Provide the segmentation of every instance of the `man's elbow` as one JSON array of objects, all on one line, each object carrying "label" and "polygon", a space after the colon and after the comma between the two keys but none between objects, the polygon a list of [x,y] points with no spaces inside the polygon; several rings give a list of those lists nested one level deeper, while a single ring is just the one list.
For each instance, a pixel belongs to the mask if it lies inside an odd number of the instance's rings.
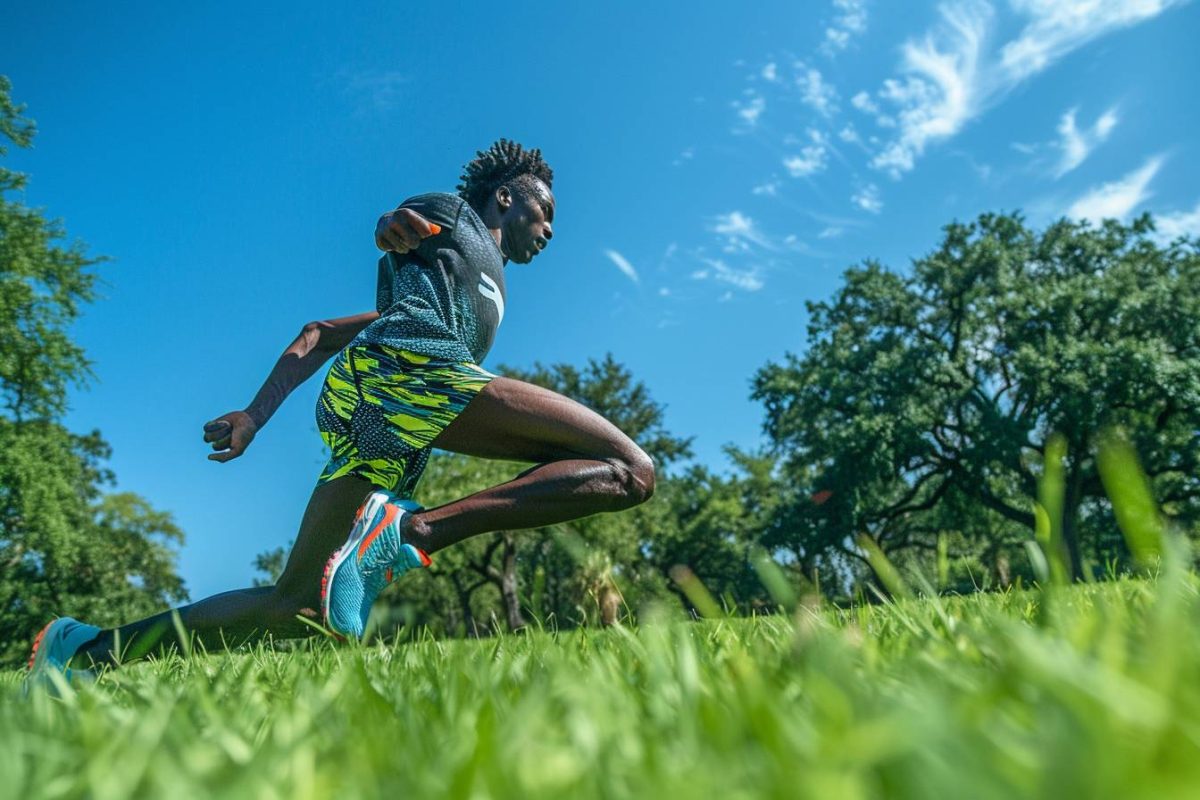
[{"label": "man's elbow", "polygon": [[336,347],[332,341],[333,326],[324,321],[313,321],[305,324],[301,329],[300,338],[303,342],[306,352],[322,351],[321,352],[341,349]]}]

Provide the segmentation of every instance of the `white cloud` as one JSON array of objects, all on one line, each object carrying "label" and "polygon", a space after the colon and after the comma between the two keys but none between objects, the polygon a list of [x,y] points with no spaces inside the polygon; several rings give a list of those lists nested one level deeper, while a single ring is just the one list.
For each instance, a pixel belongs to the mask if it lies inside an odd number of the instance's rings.
[{"label": "white cloud", "polygon": [[838,137],[843,141],[849,143],[859,143],[861,140],[859,134],[852,124],[847,123],[839,132]]},{"label": "white cloud", "polygon": [[[1018,36],[997,48],[990,48],[988,37],[993,18],[993,8],[983,0],[953,0],[940,8],[941,20],[920,39],[907,40],[902,48],[901,75],[885,81],[878,96],[894,108],[898,132],[870,162],[896,179],[912,168],[929,145],[953,137],[972,119],[1021,82],[1043,70],[1063,56],[1105,33],[1136,24],[1188,0],[1010,0],[1011,7],[1026,20]],[[890,116],[878,114],[875,121],[884,126],[892,120]],[[870,96],[854,105],[868,111]]]},{"label": "white cloud", "polygon": [[880,113],[880,109],[871,98],[870,94],[865,91],[860,91],[851,98],[851,104],[856,108],[868,114],[876,115]]},{"label": "white cloud", "polygon": [[785,158],[782,163],[792,177],[804,177],[822,171],[827,165],[826,149],[820,145],[811,145],[802,148],[801,154]]},{"label": "white cloud", "polygon": [[772,250],[776,247],[759,228],[754,220],[737,210],[723,214],[717,216],[711,230],[726,239],[724,250],[728,252],[746,251],[750,249],[750,245],[756,245],[765,249]]},{"label": "white cloud", "polygon": [[782,162],[791,177],[805,177],[824,170],[828,162],[825,136],[820,131],[811,128],[807,131],[810,144],[801,148],[800,154],[786,157]]},{"label": "white cloud", "polygon": [[659,297],[667,297],[671,295],[671,290],[667,287],[664,286],[659,288],[658,293]]},{"label": "white cloud", "polygon": [[346,75],[346,91],[361,103],[368,104],[377,112],[387,112],[399,106],[403,96],[403,87],[410,81],[410,77],[398,71],[367,70]]},{"label": "white cloud", "polygon": [[831,56],[837,52],[846,48],[853,36],[860,35],[866,31],[868,17],[863,0],[834,0],[834,8],[839,12],[832,22],[826,29],[821,49],[825,54]]},{"label": "white cloud", "polygon": [[837,111],[836,105],[837,93],[834,87],[825,81],[820,71],[798,62],[796,66],[798,71],[795,79],[797,87],[801,90],[801,100],[826,118]]},{"label": "white cloud", "polygon": [[904,81],[888,78],[880,95],[896,106],[900,133],[871,162],[874,167],[885,170],[895,178],[910,170],[929,142],[954,136],[979,107],[978,72],[986,29],[992,14],[990,6],[973,0],[956,5],[942,7],[942,26],[919,42],[907,41],[903,48],[903,69],[907,75]]},{"label": "white cloud", "polygon": [[1200,238],[1200,202],[1191,212],[1186,211],[1174,212],[1155,217],[1156,232],[1154,237],[1161,244],[1167,244],[1182,236]]},{"label": "white cloud", "polygon": [[769,196],[776,196],[780,185],[777,180],[771,180],[759,185],[752,187],[752,193],[756,195]]},{"label": "white cloud", "polygon": [[1026,14],[1030,19],[1017,38],[1004,45],[1000,53],[1000,66],[1009,81],[1014,83],[1040,71],[1065,54],[1109,31],[1133,25],[1155,16],[1173,6],[1181,5],[1187,0],[1009,0],[1015,9]]},{"label": "white cloud", "polygon": [[854,194],[851,199],[857,206],[871,213],[877,214],[882,211],[883,205],[878,187],[874,184],[869,184]]},{"label": "white cloud", "polygon": [[736,288],[746,291],[758,291],[765,285],[759,268],[739,269],[728,266],[725,262],[719,259],[702,259],[710,268],[694,271],[691,278],[702,280],[711,279],[728,284]]},{"label": "white cloud", "polygon": [[753,126],[757,124],[758,119],[766,109],[766,99],[759,95],[754,95],[748,102],[744,103],[734,102],[734,107],[737,111],[738,116],[749,125]]},{"label": "white cloud", "polygon": [[608,249],[603,252],[623,274],[636,284],[641,282],[639,276],[633,265],[621,254],[614,250]]},{"label": "white cloud", "polygon": [[778,77],[777,66],[774,62],[770,62],[763,67],[761,71],[761,77],[768,82],[774,82],[778,81]]},{"label": "white cloud", "polygon": [[829,226],[818,232],[818,238],[823,239],[835,238],[841,236],[844,232],[843,228],[835,226]]},{"label": "white cloud", "polygon": [[695,147],[687,147],[679,153],[679,154],[672,162],[672,166],[679,166],[691,160],[695,157]]},{"label": "white cloud", "polygon": [[1077,109],[1073,108],[1064,113],[1057,130],[1060,135],[1059,145],[1062,155],[1054,177],[1060,177],[1073,170],[1084,162],[1094,148],[1105,141],[1118,121],[1115,109],[1109,109],[1088,129],[1081,131],[1077,128],[1075,118]]},{"label": "white cloud", "polygon": [[1160,155],[1148,159],[1143,166],[1129,173],[1119,180],[1106,183],[1090,191],[1075,201],[1066,212],[1068,217],[1096,222],[1109,218],[1124,219],[1140,204],[1150,196],[1148,189],[1149,184],[1162,165],[1163,159]]}]

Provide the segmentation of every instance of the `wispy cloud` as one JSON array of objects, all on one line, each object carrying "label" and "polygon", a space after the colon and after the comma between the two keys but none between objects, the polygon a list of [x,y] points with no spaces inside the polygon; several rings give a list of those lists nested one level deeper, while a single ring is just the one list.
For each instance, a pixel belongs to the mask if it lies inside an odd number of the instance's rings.
[{"label": "wispy cloud", "polygon": [[780,185],[779,181],[771,180],[755,186],[752,189],[752,193],[756,195],[773,197],[777,195]]},{"label": "wispy cloud", "polygon": [[769,250],[773,250],[777,247],[761,230],[755,221],[740,211],[735,210],[726,214],[722,214],[717,216],[711,228],[712,232],[724,238],[725,242],[723,249],[727,252],[749,251],[751,244]]},{"label": "wispy cloud", "polygon": [[796,66],[797,72],[795,80],[797,86],[800,91],[802,101],[823,116],[830,117],[837,111],[836,101],[837,97],[836,89],[824,79],[820,71],[801,62],[797,62]]},{"label": "wispy cloud", "polygon": [[766,109],[766,102],[765,98],[757,94],[752,94],[747,101],[735,101],[733,105],[740,119],[752,128],[757,124],[759,117],[763,114]]},{"label": "wispy cloud", "polygon": [[636,284],[640,284],[640,279],[637,271],[631,263],[619,252],[608,248],[604,253],[623,274]]},{"label": "wispy cloud", "polygon": [[1106,183],[1089,191],[1073,203],[1066,212],[1068,217],[1096,222],[1109,218],[1124,219],[1139,205],[1150,196],[1148,188],[1151,181],[1159,170],[1164,160],[1161,156],[1155,156],[1148,159],[1141,167],[1118,180]]},{"label": "wispy cloud", "polygon": [[761,70],[760,74],[763,79],[769,82],[777,82],[779,79],[777,65],[775,62],[768,62]]},{"label": "wispy cloud", "polygon": [[808,133],[811,144],[802,147],[799,154],[785,157],[782,162],[791,177],[805,177],[824,170],[827,165],[826,139],[822,133],[815,129],[809,129]]},{"label": "wispy cloud", "polygon": [[1107,32],[1136,24],[1159,14],[1170,7],[1181,5],[1188,0],[1010,0],[1015,9],[1028,15],[1029,21],[1019,35],[1001,48],[1000,68],[1008,82],[1014,83],[1042,70],[1067,53]]},{"label": "wispy cloud", "polygon": [[876,215],[882,211],[883,205],[878,187],[874,184],[869,184],[856,192],[851,198],[852,202],[860,208]]},{"label": "wispy cloud", "polygon": [[678,167],[685,163],[694,159],[695,155],[695,147],[687,147],[679,153],[679,155],[672,161],[672,165]]},{"label": "wispy cloud", "polygon": [[714,280],[725,283],[745,291],[758,291],[765,285],[759,267],[753,267],[746,269],[741,269],[730,267],[722,259],[703,259],[708,266],[692,273],[691,278],[698,280]]},{"label": "wispy cloud", "polygon": [[942,6],[942,24],[922,40],[906,42],[902,49],[904,80],[890,79],[885,81],[879,96],[896,106],[899,134],[871,162],[872,166],[886,171],[895,178],[910,170],[929,142],[950,137],[957,133],[979,107],[979,68],[986,30],[992,15],[991,6],[970,0],[956,5]]},{"label": "wispy cloud", "polygon": [[1167,244],[1183,236],[1195,238],[1200,238],[1200,202],[1190,212],[1186,211],[1173,212],[1155,217],[1156,232],[1154,237],[1162,244]]},{"label": "wispy cloud", "polygon": [[837,238],[844,233],[844,229],[837,226],[827,226],[818,233],[818,238],[823,239]]},{"label": "wispy cloud", "polygon": [[344,73],[346,92],[359,104],[377,112],[387,112],[399,106],[403,97],[403,87],[410,81],[410,77],[398,71],[368,70],[350,73]]},{"label": "wispy cloud", "polygon": [[1090,128],[1081,131],[1077,127],[1075,118],[1077,109],[1073,108],[1064,114],[1057,129],[1060,136],[1059,147],[1061,151],[1061,158],[1055,174],[1056,179],[1073,170],[1083,163],[1094,148],[1105,141],[1118,121],[1114,108],[1103,113]]},{"label": "wispy cloud", "polygon": [[[886,80],[875,98],[856,95],[851,104],[875,116],[880,127],[896,126],[896,133],[875,156],[871,165],[897,178],[914,168],[915,162],[931,144],[953,137],[969,122],[1026,79],[1043,70],[1068,53],[1106,33],[1145,21],[1188,0],[1010,0],[1011,7],[1025,19],[1019,34],[996,49],[988,45],[995,12],[985,0],[955,0],[940,7],[940,21],[920,38],[907,40],[901,50],[900,76]],[[874,111],[881,103],[888,105],[886,110]]]},{"label": "wispy cloud", "polygon": [[853,37],[863,34],[867,27],[868,15],[863,0],[834,0],[833,4],[837,14],[825,31],[824,38],[820,49],[825,54],[831,56],[846,48]]}]

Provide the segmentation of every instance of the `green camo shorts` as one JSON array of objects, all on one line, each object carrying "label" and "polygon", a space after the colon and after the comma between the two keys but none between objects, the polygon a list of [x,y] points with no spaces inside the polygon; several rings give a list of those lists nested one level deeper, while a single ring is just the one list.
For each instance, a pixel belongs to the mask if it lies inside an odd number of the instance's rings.
[{"label": "green camo shorts", "polygon": [[329,371],[319,397],[316,411],[318,430],[332,453],[318,480],[319,485],[346,475],[354,475],[401,497],[411,497],[428,460],[432,442],[495,376],[473,363],[445,361],[379,344],[353,345],[339,353]]}]

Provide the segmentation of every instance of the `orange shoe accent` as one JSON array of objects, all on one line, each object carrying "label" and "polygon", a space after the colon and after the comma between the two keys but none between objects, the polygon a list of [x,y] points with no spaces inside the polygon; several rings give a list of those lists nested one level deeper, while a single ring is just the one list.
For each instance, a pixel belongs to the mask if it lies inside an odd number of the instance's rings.
[{"label": "orange shoe accent", "polygon": [[432,232],[432,235],[437,235],[441,233],[441,226],[435,223],[429,223],[429,226]]},{"label": "orange shoe accent", "polygon": [[386,581],[390,584],[394,579],[393,574],[393,570],[390,566],[385,573],[385,577]]},{"label": "orange shoe accent", "polygon": [[360,545],[357,555],[358,560],[361,561],[368,547],[379,534],[394,520],[398,513],[397,507],[391,504],[385,504],[385,516],[365,538]]},{"label": "orange shoe accent", "polygon": [[32,646],[32,650],[27,665],[27,670],[32,670],[36,655],[46,633],[55,620],[50,621],[52,622],[46,624],[36,636]]},{"label": "orange shoe accent", "polygon": [[424,551],[419,548],[415,548],[421,560],[422,567],[428,567],[432,562],[431,557]]}]

